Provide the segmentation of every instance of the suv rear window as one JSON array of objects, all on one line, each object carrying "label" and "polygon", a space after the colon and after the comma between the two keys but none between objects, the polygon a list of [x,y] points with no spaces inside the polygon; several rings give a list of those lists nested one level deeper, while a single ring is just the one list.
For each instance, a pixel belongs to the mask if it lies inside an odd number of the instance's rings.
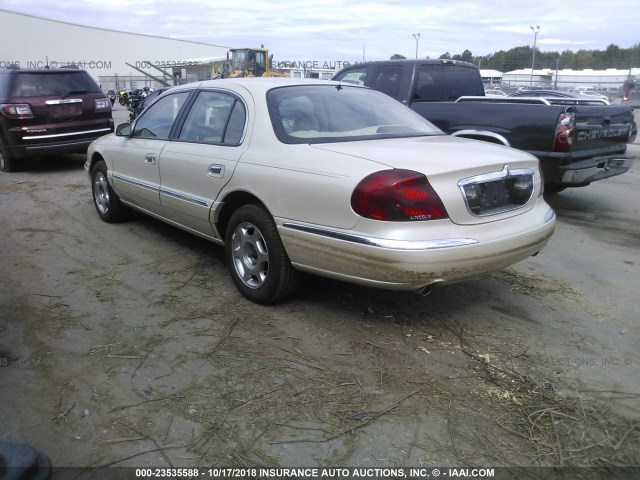
[{"label": "suv rear window", "polygon": [[41,73],[17,73],[14,78],[12,90],[9,96],[16,97],[62,96],[77,94],[75,95],[90,93],[102,93],[96,82],[85,72],[60,72],[58,69],[55,74]]}]

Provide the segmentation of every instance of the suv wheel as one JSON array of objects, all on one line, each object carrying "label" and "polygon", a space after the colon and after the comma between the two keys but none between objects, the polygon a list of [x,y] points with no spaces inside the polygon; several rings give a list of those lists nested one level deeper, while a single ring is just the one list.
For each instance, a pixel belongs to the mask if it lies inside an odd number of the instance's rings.
[{"label": "suv wheel", "polygon": [[17,170],[18,166],[16,160],[8,154],[4,148],[0,139],[0,170],[6,172],[13,172]]}]

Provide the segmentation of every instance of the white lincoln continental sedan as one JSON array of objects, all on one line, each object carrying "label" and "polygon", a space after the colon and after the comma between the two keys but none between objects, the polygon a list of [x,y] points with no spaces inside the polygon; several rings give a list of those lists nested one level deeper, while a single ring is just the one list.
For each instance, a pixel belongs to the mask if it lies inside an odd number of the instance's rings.
[{"label": "white lincoln continental sedan", "polygon": [[377,288],[425,292],[435,285],[473,278],[506,267],[542,250],[554,231],[555,213],[544,201],[538,159],[524,152],[484,142],[450,137],[402,104],[381,93],[363,87],[322,80],[243,78],[193,83],[166,91],[131,124],[118,125],[116,132],[91,143],[86,164],[97,214],[107,223],[126,220],[130,207],[223,246],[230,274],[241,293],[254,302],[266,304],[281,301],[295,292],[302,271]]}]

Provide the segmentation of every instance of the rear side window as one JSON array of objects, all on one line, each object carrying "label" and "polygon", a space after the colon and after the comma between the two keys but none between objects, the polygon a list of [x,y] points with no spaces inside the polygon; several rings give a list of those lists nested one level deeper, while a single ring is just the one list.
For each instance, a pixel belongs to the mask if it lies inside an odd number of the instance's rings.
[{"label": "rear side window", "polygon": [[420,65],[418,72],[418,78],[416,90],[415,100],[430,101],[440,101],[455,100],[462,96],[484,96],[484,88],[479,74],[476,70],[471,68],[447,64],[445,65]]},{"label": "rear side window", "polygon": [[400,96],[400,88],[402,77],[403,65],[384,65],[382,66],[376,66],[373,70],[369,85],[376,90],[380,91],[396,99]]},{"label": "rear side window", "polygon": [[241,101],[236,97],[225,92],[202,91],[197,96],[186,118],[178,139],[187,141],[228,145],[238,145],[241,140],[245,123],[245,108]]},{"label": "rear side window", "polygon": [[9,96],[16,97],[62,96],[85,94],[90,93],[102,93],[96,82],[85,72],[57,72],[53,73],[16,73],[13,82],[12,90]]}]

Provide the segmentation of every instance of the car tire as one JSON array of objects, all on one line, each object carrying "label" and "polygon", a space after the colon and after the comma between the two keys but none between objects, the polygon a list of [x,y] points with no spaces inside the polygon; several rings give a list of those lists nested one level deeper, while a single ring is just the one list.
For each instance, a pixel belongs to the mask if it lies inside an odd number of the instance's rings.
[{"label": "car tire", "polygon": [[124,205],[108,183],[107,168],[105,162],[101,160],[94,165],[91,176],[92,194],[94,205],[99,216],[104,221],[110,223],[121,222],[127,218],[129,212],[128,207]]},{"label": "car tire", "polygon": [[269,213],[261,206],[253,204],[240,207],[232,214],[226,230],[225,247],[226,261],[235,285],[246,298],[258,304],[273,304],[292,296],[300,283],[301,273],[293,268],[278,233],[276,225]]},{"label": "car tire", "polygon": [[9,155],[9,154],[3,146],[1,139],[0,142],[0,171],[7,172],[14,172],[18,170],[18,163],[15,158]]}]

